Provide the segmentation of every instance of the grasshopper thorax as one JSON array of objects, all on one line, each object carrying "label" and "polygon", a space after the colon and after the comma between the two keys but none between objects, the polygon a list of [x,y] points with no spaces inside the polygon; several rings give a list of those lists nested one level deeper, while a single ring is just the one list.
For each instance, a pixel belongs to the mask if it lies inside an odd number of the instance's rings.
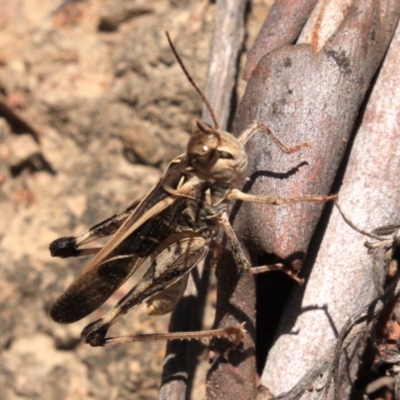
[{"label": "grasshopper thorax", "polygon": [[247,155],[241,143],[229,133],[214,128],[209,125],[197,121],[196,127],[188,144],[187,151],[187,156],[190,164],[195,170],[201,178],[213,181],[220,182],[229,183],[243,180],[246,171],[247,161]]}]

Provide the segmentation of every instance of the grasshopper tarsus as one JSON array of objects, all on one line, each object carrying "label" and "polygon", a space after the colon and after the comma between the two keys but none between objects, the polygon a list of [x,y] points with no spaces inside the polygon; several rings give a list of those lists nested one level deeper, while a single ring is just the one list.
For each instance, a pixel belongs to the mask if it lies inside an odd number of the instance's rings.
[{"label": "grasshopper tarsus", "polygon": [[66,258],[79,256],[81,252],[77,247],[75,237],[62,237],[56,240],[51,243],[49,247],[50,251],[52,257]]},{"label": "grasshopper tarsus", "polygon": [[221,329],[226,332],[226,337],[235,345],[239,345],[242,341],[244,337],[244,336],[247,332],[245,328],[244,329],[245,324],[244,322],[239,325],[235,326],[229,326]]},{"label": "grasshopper tarsus", "polygon": [[299,144],[288,148],[288,150],[287,154],[291,154],[295,153],[299,151],[303,148],[306,147],[310,147],[309,143],[308,142],[304,142]]}]

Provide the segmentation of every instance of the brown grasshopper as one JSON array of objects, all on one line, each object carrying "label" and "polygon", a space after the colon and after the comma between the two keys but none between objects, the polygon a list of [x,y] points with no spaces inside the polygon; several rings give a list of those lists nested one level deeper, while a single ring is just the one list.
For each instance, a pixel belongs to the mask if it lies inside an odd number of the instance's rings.
[{"label": "brown grasshopper", "polygon": [[[100,319],[88,325],[82,332],[82,340],[93,346],[102,346],[139,340],[176,339],[196,339],[206,336],[226,336],[235,335],[240,338],[243,333],[242,326],[202,332],[173,333],[158,335],[140,335],[106,338],[106,333],[111,325],[133,308],[146,301],[151,314],[165,314],[173,309],[185,290],[189,271],[202,260],[210,248],[215,248],[219,234],[225,234],[235,260],[241,271],[253,273],[281,269],[298,280],[288,268],[280,264],[253,268],[242,252],[237,238],[229,222],[227,209],[230,201],[238,200],[276,205],[307,201],[325,202],[337,196],[307,196],[285,199],[269,196],[250,195],[235,188],[245,180],[247,157],[244,145],[257,131],[263,131],[276,143],[283,152],[289,154],[300,150],[306,143],[289,148],[282,144],[266,125],[257,121],[243,131],[238,138],[219,129],[215,115],[209,103],[187,71],[167,34],[171,48],[188,79],[202,99],[209,111],[214,123],[214,127],[198,121],[188,144],[186,153],[173,159],[155,187],[143,198],[135,202],[123,212],[112,217],[73,237],[63,237],[50,244],[51,255],[58,257],[71,257],[91,254],[95,256],[51,308],[50,315],[56,322],[71,323],[81,319],[95,310],[102,304],[136,271],[148,257],[153,261],[142,278],[118,303],[113,309]],[[112,235],[103,248],[81,248],[86,244],[96,239]]]}]

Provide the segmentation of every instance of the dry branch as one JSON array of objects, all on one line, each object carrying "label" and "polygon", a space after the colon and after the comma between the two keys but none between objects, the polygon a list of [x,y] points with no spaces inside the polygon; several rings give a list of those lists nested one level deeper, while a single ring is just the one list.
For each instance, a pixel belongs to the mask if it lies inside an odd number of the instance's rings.
[{"label": "dry branch", "polygon": [[[215,26],[211,48],[206,94],[216,114],[221,129],[226,129],[231,107],[231,100],[236,82],[238,58],[244,37],[245,0],[238,0],[234,1],[224,0],[218,2],[217,6]],[[202,350],[198,343],[192,342],[170,342],[167,348],[166,361],[164,367],[162,386],[160,392],[160,399],[185,399],[189,396],[198,354]],[[196,269],[197,279],[189,285],[189,289],[171,316],[170,331],[200,330],[207,287],[209,280],[209,270]],[[202,120],[209,118],[207,110],[203,110]]]},{"label": "dry branch", "polygon": [[[276,342],[270,353],[261,381],[275,393],[280,393],[295,385],[305,370],[309,370],[326,350],[331,347],[348,316],[360,310],[376,296],[372,275],[372,260],[363,245],[364,238],[349,228],[334,211],[317,255],[313,252],[316,259],[305,290],[297,287],[290,299],[278,332]],[[395,37],[373,89],[354,142],[339,194],[341,204],[358,226],[370,231],[377,227],[398,221],[398,206],[400,198],[400,187],[394,171],[399,169],[399,155],[398,133],[395,128],[395,115],[399,113],[397,95],[393,88],[397,87],[399,77],[397,72],[399,39]],[[330,137],[336,133],[345,139],[353,128],[354,121],[366,91],[388,47],[399,17],[399,2],[355,2],[347,11],[337,30],[318,52],[336,60],[340,79],[326,88],[327,76],[314,77],[316,85],[331,96],[323,105],[336,107],[336,115],[331,124],[322,124],[324,118],[313,128]],[[339,399],[347,398],[350,394],[364,346],[354,346],[347,354],[347,362],[341,364],[340,371]],[[298,333],[294,335],[284,335],[295,328]],[[316,34],[320,34],[319,27],[310,26]],[[290,357],[292,367],[288,370],[287,361]],[[317,52],[321,45],[318,40],[315,44]],[[324,18],[323,9],[319,20]],[[306,90],[307,96],[313,96]],[[323,306],[324,312],[319,311]]]}]

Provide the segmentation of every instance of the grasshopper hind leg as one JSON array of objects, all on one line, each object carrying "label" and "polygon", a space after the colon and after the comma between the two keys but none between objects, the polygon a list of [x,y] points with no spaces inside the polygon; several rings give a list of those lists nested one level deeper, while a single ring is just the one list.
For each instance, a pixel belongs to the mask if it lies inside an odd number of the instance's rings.
[{"label": "grasshopper hind leg", "polygon": [[189,332],[173,332],[161,334],[143,334],[127,336],[104,338],[100,345],[106,347],[124,343],[129,343],[139,341],[177,340],[198,340],[214,338],[225,338],[231,342],[235,346],[239,345],[242,341],[246,331],[243,324],[232,326],[219,329],[199,331]]},{"label": "grasshopper hind leg", "polygon": [[164,315],[172,311],[176,306],[182,297],[186,289],[188,283],[189,275],[190,274],[186,274],[185,276],[158,294],[152,297],[146,301],[147,305],[147,315]]},{"label": "grasshopper hind leg", "polygon": [[[94,346],[102,346],[111,341],[105,338],[108,328],[112,325],[120,318],[132,309],[146,301],[153,305],[157,305],[157,302],[167,304],[165,312],[170,311],[171,306],[177,302],[181,297],[186,286],[186,277],[192,268],[202,260],[208,251],[205,239],[200,236],[192,237],[194,236],[187,237],[187,234],[182,234],[181,239],[176,241],[164,249],[160,252],[142,278],[118,303],[112,310],[99,320],[87,326],[82,333],[82,340]],[[126,340],[133,341],[131,338]]]},{"label": "grasshopper hind leg", "polygon": [[88,325],[83,331],[81,336],[83,341],[93,346],[109,346],[138,341],[171,340],[198,340],[215,337],[224,337],[236,344],[240,343],[245,332],[243,325],[228,327],[214,330],[191,332],[178,332],[159,334],[139,334],[116,337],[106,337],[108,329],[120,318],[136,306],[146,301],[154,308],[158,308],[155,313],[165,313],[170,312],[182,295],[187,283],[187,277],[190,270],[202,260],[208,251],[205,240],[201,237],[187,237],[170,245],[159,254],[140,281],[127,293],[111,311],[102,318]]}]

